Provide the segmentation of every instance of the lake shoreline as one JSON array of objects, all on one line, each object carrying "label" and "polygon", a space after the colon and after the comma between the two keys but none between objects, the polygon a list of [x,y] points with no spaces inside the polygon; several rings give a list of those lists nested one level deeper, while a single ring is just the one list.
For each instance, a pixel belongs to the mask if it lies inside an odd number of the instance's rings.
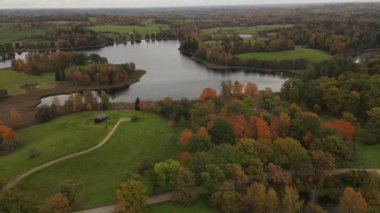
[{"label": "lake shoreline", "polygon": [[37,111],[37,107],[41,104],[41,99],[50,96],[58,95],[75,93],[75,92],[108,90],[127,88],[132,85],[140,81],[141,77],[146,74],[146,70],[136,70],[134,74],[130,75],[130,78],[125,81],[121,82],[111,85],[103,85],[95,84],[88,86],[74,85],[70,82],[58,82],[54,88],[44,90],[35,88],[35,85],[23,85],[27,90],[27,92],[23,94],[9,97],[4,100],[0,101],[1,106],[0,113],[0,120],[8,124],[11,124],[10,117],[10,112],[13,108],[20,112],[23,116],[23,128],[31,126],[37,123],[35,118],[35,114]]},{"label": "lake shoreline", "polygon": [[179,48],[178,50],[184,55],[190,58],[199,64],[200,64],[208,69],[223,72],[231,72],[242,71],[255,73],[268,74],[285,74],[293,76],[291,77],[296,77],[301,75],[302,70],[275,69],[261,68],[256,67],[238,66],[219,65],[217,64],[211,63],[196,57],[189,53]]}]

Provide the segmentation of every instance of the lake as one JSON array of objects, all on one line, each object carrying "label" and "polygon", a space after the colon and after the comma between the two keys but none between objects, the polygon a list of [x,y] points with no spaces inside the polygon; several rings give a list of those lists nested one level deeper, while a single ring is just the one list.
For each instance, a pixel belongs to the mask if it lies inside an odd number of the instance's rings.
[{"label": "lake", "polygon": [[[188,57],[181,54],[178,50],[180,44],[179,41],[163,41],[149,42],[143,41],[138,44],[121,44],[102,48],[98,50],[84,51],[86,53],[95,53],[107,58],[110,63],[119,63],[134,62],[137,68],[146,70],[147,72],[139,82],[129,87],[128,89],[122,90],[112,94],[113,97],[112,102],[132,102],[138,97],[144,100],[159,100],[169,96],[175,99],[180,99],[185,97],[191,99],[198,98],[203,89],[209,87],[219,90],[222,80],[240,81],[244,84],[248,82],[256,83],[260,89],[270,88],[274,91],[279,91],[283,83],[288,78],[280,75],[252,73],[242,71],[234,72],[224,72],[209,70],[203,66],[195,62]],[[50,102],[51,97],[43,100],[44,103]],[[61,96],[62,100],[66,97]]]}]

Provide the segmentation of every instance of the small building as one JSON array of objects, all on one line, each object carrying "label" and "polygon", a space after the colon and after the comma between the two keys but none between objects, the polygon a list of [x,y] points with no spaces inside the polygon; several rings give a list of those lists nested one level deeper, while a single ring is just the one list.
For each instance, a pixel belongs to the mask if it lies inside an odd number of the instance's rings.
[{"label": "small building", "polygon": [[108,119],[108,115],[104,113],[101,114],[97,116],[96,117],[94,120],[95,123],[100,123],[106,121]]}]

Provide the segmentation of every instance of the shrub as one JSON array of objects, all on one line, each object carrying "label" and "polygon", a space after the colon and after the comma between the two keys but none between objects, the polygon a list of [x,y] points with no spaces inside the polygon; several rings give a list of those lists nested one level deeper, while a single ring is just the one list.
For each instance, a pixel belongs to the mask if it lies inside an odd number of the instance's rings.
[{"label": "shrub", "polygon": [[131,117],[131,121],[134,122],[139,120],[139,117],[135,115]]},{"label": "shrub", "polygon": [[1,89],[0,90],[0,100],[5,100],[3,99],[7,98],[8,94],[7,90]]},{"label": "shrub", "polygon": [[37,158],[40,154],[36,149],[30,149],[28,152],[28,158],[31,159]]}]

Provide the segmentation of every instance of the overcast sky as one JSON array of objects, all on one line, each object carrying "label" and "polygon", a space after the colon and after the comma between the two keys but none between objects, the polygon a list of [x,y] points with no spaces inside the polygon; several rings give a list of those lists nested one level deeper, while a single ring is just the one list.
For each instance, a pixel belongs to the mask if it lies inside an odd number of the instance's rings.
[{"label": "overcast sky", "polygon": [[146,7],[154,7],[187,6],[198,6],[217,5],[221,5],[264,4],[281,4],[304,3],[320,3],[343,2],[380,2],[380,0],[302,0],[235,0],[0,0],[0,9],[15,8],[115,8]]}]

